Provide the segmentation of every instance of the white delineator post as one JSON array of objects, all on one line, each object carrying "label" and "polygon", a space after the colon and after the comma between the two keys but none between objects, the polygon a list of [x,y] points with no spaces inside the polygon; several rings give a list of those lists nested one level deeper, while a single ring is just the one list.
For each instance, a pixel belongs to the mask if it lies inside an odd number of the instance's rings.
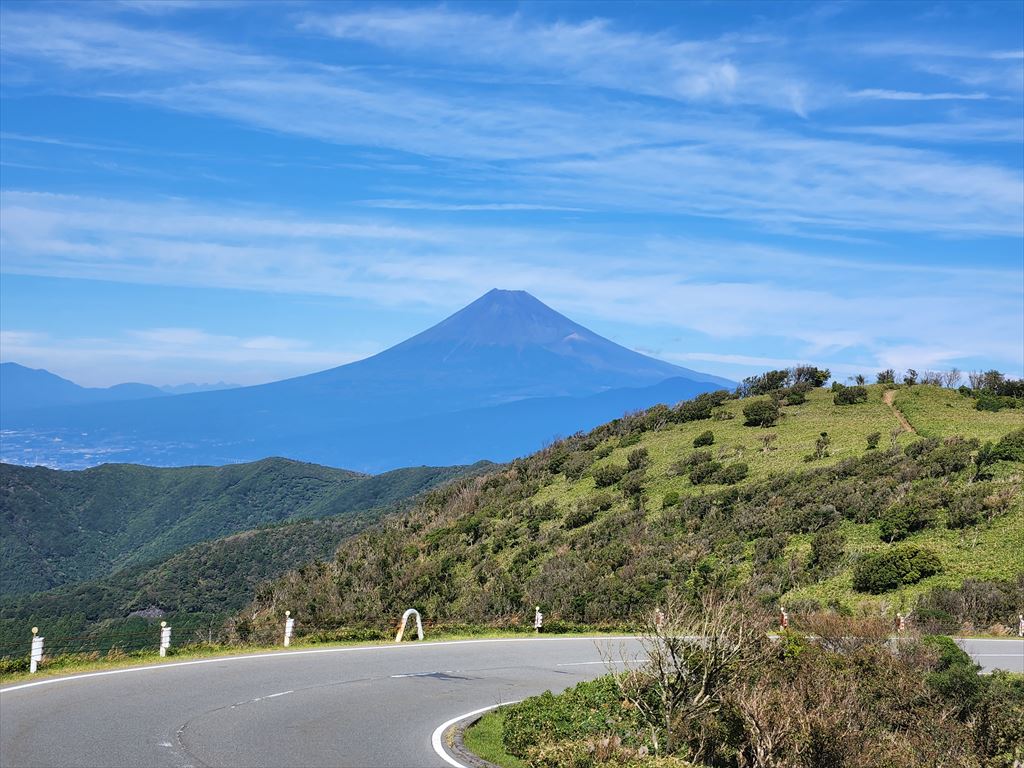
[{"label": "white delineator post", "polygon": [[42,660],[43,654],[44,637],[38,635],[38,627],[32,627],[32,637],[30,655],[30,672],[33,673],[37,672],[39,662]]},{"label": "white delineator post", "polygon": [[535,608],[534,627],[536,633],[540,633],[542,629],[543,625],[543,615],[538,604]]},{"label": "white delineator post", "polygon": [[783,630],[788,628],[789,624],[788,613],[784,607],[780,607],[780,626]]},{"label": "white delineator post", "polygon": [[1019,619],[1018,634],[1020,637],[1024,637],[1024,614],[1019,614]]},{"label": "white delineator post", "polygon": [[294,619],[290,617],[290,611],[286,611],[286,617],[284,633],[284,646],[289,648],[294,626]]},{"label": "white delineator post", "polygon": [[171,643],[171,627],[167,625],[166,621],[161,621],[160,625],[161,629],[160,636],[160,640],[159,655],[164,658]]},{"label": "white delineator post", "polygon": [[417,634],[418,640],[423,641],[423,633],[421,617],[417,610],[410,608],[405,611],[402,617],[400,627],[396,635],[395,642],[402,642],[408,619],[411,615],[415,615],[416,620]]}]

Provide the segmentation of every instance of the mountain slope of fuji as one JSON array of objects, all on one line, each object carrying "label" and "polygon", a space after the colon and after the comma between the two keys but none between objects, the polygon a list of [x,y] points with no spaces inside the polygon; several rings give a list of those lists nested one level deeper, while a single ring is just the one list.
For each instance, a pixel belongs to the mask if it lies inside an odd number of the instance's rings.
[{"label": "mountain slope of fuji", "polygon": [[[651,358],[611,342],[558,313],[525,292],[493,290],[439,324],[370,358],[321,372],[264,385],[141,401],[44,409],[5,415],[4,460],[21,463],[39,462],[71,468],[110,459],[164,465],[245,461],[273,455],[367,471],[381,471],[404,465],[450,463],[449,458],[505,460],[530,451],[556,435],[576,432],[667,397],[682,399],[732,383]],[[472,427],[479,420],[488,422],[488,435]],[[551,413],[575,414],[551,424]]]}]

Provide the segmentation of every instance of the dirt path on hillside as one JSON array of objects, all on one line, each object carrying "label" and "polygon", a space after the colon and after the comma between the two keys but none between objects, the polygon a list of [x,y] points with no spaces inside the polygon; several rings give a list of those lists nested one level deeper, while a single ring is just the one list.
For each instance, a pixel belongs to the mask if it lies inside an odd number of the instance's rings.
[{"label": "dirt path on hillside", "polygon": [[906,418],[902,412],[895,406],[894,401],[896,390],[885,390],[882,398],[884,403],[889,406],[893,413],[896,417],[905,432],[909,432],[916,435],[916,431]]}]

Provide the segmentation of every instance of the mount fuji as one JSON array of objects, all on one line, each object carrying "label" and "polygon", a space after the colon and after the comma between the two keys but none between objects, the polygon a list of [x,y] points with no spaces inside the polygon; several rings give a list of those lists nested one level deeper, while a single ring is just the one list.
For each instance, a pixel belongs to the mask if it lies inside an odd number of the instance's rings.
[{"label": "mount fuji", "polygon": [[503,461],[536,449],[546,440],[594,426],[638,408],[686,399],[704,391],[733,387],[730,381],[654,359],[621,346],[568,319],[525,292],[494,289],[431,328],[369,358],[316,373],[257,386],[135,400],[4,411],[2,460],[74,468],[115,460],[163,465],[235,463],[273,455],[370,472],[417,464],[454,464],[486,459]]}]

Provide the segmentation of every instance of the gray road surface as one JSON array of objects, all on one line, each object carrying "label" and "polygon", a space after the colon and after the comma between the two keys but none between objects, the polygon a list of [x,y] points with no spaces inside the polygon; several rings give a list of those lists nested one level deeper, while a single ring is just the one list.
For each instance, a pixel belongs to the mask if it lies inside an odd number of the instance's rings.
[{"label": "gray road surface", "polygon": [[[620,641],[573,638],[531,638],[360,648],[320,649],[188,662],[139,670],[95,674],[29,687],[12,686],[0,691],[0,765],[4,768],[86,766],[148,766],[166,768],[237,766],[430,767],[446,765],[431,748],[431,734],[442,722],[475,709],[553,689],[557,691],[606,672],[598,647],[619,647]],[[963,644],[982,664],[1024,671],[1024,640],[970,640]]]}]

